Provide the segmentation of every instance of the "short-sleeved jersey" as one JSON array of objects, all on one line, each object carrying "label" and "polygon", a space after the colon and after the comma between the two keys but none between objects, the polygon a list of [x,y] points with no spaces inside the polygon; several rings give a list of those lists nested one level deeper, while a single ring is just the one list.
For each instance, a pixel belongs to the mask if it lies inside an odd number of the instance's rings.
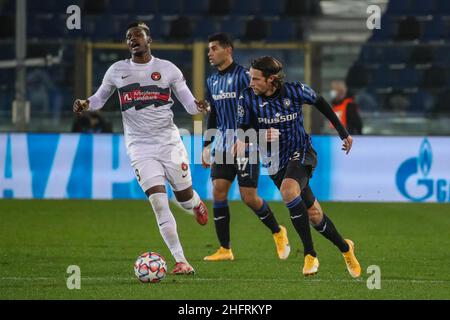
[{"label": "short-sleeved jersey", "polygon": [[232,63],[229,67],[210,76],[207,80],[207,88],[206,98],[214,109],[216,113],[217,128],[219,131],[216,136],[216,142],[215,147],[216,151],[221,151],[228,150],[235,143],[234,134],[227,134],[227,129],[230,132],[236,130],[237,126],[237,113],[238,99],[244,89],[248,87],[249,83],[249,77],[248,70],[236,63]]},{"label": "short-sleeved jersey", "polygon": [[174,88],[185,81],[182,72],[170,61],[152,57],[149,63],[137,64],[128,59],[115,62],[107,71],[103,80],[102,86],[113,91],[117,88],[122,112],[125,140],[127,151],[132,161],[138,158],[151,156],[152,152],[157,152],[160,145],[174,144],[178,143],[180,139],[179,131],[173,121],[173,113],[171,109],[173,102],[171,95]]},{"label": "short-sleeved jersey", "polygon": [[[245,89],[239,99],[238,114],[238,127],[244,129],[253,128],[257,130],[264,129],[274,128],[278,129],[280,133],[279,140],[279,169],[283,168],[288,162],[291,157],[297,152],[301,155],[305,155],[308,147],[311,143],[310,137],[306,132],[303,123],[302,104],[315,104],[318,95],[309,87],[299,82],[293,82],[291,83],[286,83],[270,97],[256,95],[251,88]],[[261,153],[264,163],[271,154],[265,154],[260,147]]]}]

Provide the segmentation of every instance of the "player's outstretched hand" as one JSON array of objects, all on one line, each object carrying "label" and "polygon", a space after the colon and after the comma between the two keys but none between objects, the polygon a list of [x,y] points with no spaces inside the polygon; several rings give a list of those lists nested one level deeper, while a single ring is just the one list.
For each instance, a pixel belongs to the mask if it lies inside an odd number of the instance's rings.
[{"label": "player's outstretched hand", "polygon": [[197,101],[197,99],[195,102],[197,106],[198,111],[204,113],[206,113],[210,111],[210,105],[208,101],[204,100]]},{"label": "player's outstretched hand", "polygon": [[202,153],[202,167],[205,168],[209,168],[211,165],[211,159],[210,157],[211,153],[210,146],[206,146],[208,147],[204,147]]},{"label": "player's outstretched hand", "polygon": [[347,155],[350,151],[352,147],[353,139],[350,135],[348,137],[342,140],[343,142],[342,151],[343,149],[346,153]]},{"label": "player's outstretched hand", "polygon": [[84,100],[76,99],[73,105],[73,112],[78,113],[85,111],[89,108],[89,100]]}]

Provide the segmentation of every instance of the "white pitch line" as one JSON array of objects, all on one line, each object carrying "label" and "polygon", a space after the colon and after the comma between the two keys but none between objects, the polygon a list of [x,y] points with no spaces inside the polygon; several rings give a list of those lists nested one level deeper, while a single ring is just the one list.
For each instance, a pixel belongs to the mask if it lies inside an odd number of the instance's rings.
[{"label": "white pitch line", "polygon": [[[196,281],[206,281],[227,282],[231,281],[250,282],[279,282],[298,283],[304,278],[299,278],[298,280],[292,279],[243,279],[235,278],[237,279],[213,278],[200,278],[193,276],[182,277],[182,276],[167,278],[170,280],[177,280],[181,282]],[[450,283],[450,280],[437,280],[415,279],[381,279],[381,282],[390,283]],[[53,278],[49,277],[32,277],[28,278],[24,277],[0,277],[0,280],[11,281],[65,281],[66,279]],[[132,277],[81,277],[81,281],[137,281],[137,279]],[[311,279],[305,279],[309,282],[328,282],[361,283],[365,283],[365,279]]]}]

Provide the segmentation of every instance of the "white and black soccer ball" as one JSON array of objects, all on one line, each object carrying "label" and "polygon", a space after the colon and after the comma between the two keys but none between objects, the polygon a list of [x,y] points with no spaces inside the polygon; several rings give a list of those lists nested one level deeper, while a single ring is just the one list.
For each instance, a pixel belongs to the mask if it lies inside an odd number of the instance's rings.
[{"label": "white and black soccer ball", "polygon": [[167,266],[165,258],[161,255],[155,252],[146,252],[139,256],[136,261],[134,267],[135,274],[139,281],[146,283],[155,283],[159,282],[165,278],[167,271]]}]

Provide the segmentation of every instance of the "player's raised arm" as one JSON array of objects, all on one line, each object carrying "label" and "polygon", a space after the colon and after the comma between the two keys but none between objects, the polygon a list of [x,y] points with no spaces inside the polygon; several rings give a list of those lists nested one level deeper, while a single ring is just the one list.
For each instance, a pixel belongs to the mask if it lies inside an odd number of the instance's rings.
[{"label": "player's raised arm", "polygon": [[341,122],[333,110],[331,106],[322,96],[318,96],[313,104],[334,126],[343,142],[342,150],[343,150],[348,154],[351,149],[353,140],[346,129]]},{"label": "player's raised arm", "polygon": [[205,112],[209,112],[210,108],[208,102],[204,100],[199,101],[195,99],[191,91],[186,84],[185,78],[180,70],[173,64],[173,75],[174,77],[171,83],[171,87],[175,95],[189,114],[193,115]]},{"label": "player's raised arm", "polygon": [[103,80],[101,85],[95,93],[95,94],[85,100],[76,99],[73,105],[73,112],[79,113],[85,111],[92,111],[96,110],[101,109],[109,98],[114,92],[116,88],[113,82],[112,76],[113,72],[113,67],[111,66],[106,72]]}]

